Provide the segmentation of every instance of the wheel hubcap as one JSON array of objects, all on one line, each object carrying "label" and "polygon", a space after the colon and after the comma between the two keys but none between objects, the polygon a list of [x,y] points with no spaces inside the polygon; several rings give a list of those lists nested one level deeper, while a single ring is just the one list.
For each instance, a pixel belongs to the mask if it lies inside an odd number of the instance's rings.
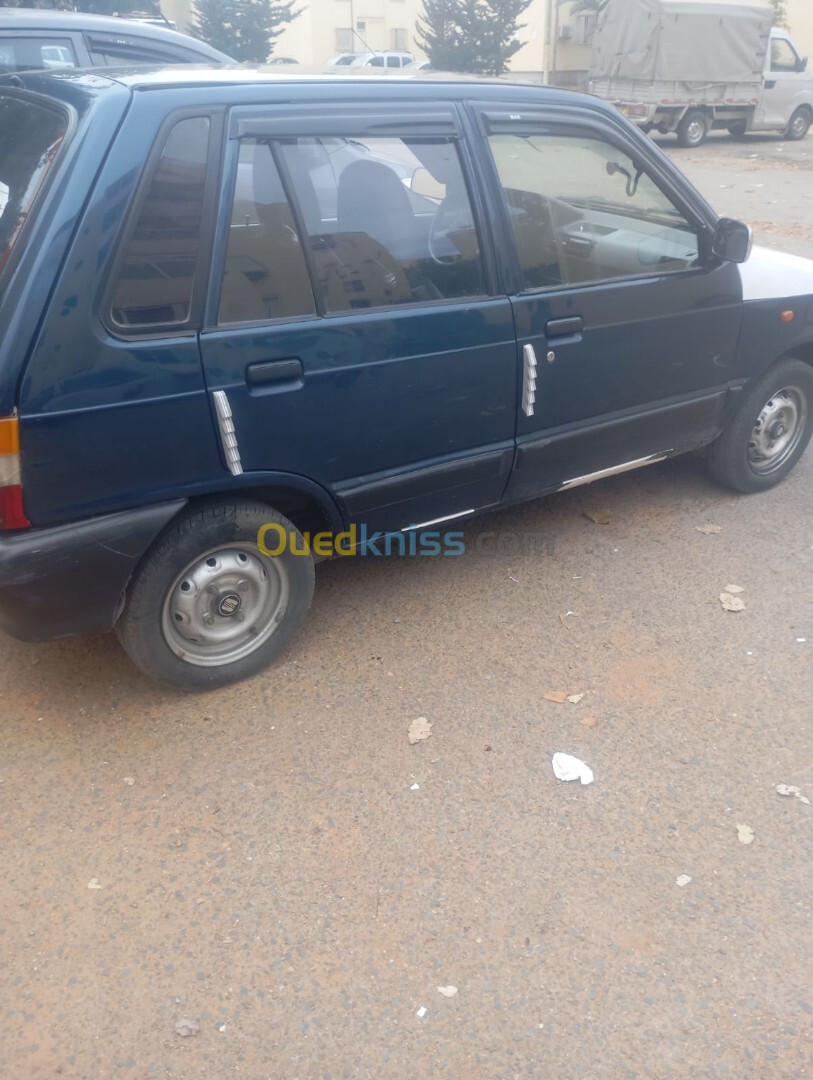
[{"label": "wheel hubcap", "polygon": [[263,555],[252,544],[233,544],[209,550],[191,562],[177,578],[168,592],[162,611],[162,630],[168,645],[177,656],[189,663],[199,666],[216,666],[235,662],[250,654],[266,641],[277,628],[288,606],[289,582],[287,573],[281,561]]},{"label": "wheel hubcap", "polygon": [[703,125],[698,119],[689,124],[687,133],[690,141],[695,142],[702,138],[703,130],[704,130]]},{"label": "wheel hubcap", "polygon": [[805,396],[795,388],[786,388],[771,397],[762,410],[755,425],[749,442],[748,455],[749,464],[753,472],[763,475],[773,472],[785,464],[797,447],[805,429],[807,420],[807,404]]}]

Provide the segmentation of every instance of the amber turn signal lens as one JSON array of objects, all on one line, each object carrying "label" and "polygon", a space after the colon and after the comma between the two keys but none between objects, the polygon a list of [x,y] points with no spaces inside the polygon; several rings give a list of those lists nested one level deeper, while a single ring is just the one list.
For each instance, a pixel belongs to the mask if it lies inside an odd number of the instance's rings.
[{"label": "amber turn signal lens", "polygon": [[780,320],[784,323],[789,323],[793,321],[795,317],[795,312],[792,310],[784,310],[780,316]]}]

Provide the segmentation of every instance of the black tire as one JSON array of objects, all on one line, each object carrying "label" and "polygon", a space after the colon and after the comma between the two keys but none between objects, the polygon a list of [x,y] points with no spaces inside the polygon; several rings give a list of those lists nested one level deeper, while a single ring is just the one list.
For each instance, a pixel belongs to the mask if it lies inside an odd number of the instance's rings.
[{"label": "black tire", "polygon": [[[747,391],[731,423],[708,449],[707,459],[712,474],[723,485],[741,493],[754,493],[770,489],[782,481],[792,470],[804,452],[813,434],[813,368],[800,360],[788,359],[779,362],[759,379]],[[780,418],[796,415],[793,439],[787,434],[787,444],[782,452],[783,441],[790,428],[790,419],[782,433]],[[776,455],[773,459],[764,451],[766,446],[776,446]],[[778,433],[776,442],[772,444],[772,436]]]},{"label": "black tire", "polygon": [[740,139],[746,135],[747,127],[746,121],[740,120],[728,125],[728,131],[733,138]]},{"label": "black tire", "polygon": [[785,131],[784,136],[787,140],[794,141],[801,141],[806,137],[813,121],[813,112],[808,108],[804,107],[800,107],[793,114]]},{"label": "black tire", "polygon": [[686,148],[694,148],[700,146],[705,140],[710,129],[710,121],[705,111],[694,109],[687,112],[678,124],[676,129],[679,146]]},{"label": "black tire", "polygon": [[[271,508],[252,500],[208,504],[180,515],[156,541],[134,574],[116,631],[123,648],[142,671],[158,681],[182,690],[207,690],[248,677],[263,669],[285,648],[304,621],[311,602],[314,585],[314,563],[306,549],[301,534],[289,520]],[[258,545],[258,532],[265,523],[275,526],[265,547],[274,555],[263,554]],[[280,554],[275,553],[282,535],[288,538]]]}]

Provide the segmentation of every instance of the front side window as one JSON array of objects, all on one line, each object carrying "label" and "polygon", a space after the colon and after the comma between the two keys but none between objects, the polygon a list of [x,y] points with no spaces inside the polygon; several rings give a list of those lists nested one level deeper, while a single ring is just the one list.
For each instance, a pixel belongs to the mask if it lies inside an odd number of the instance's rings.
[{"label": "front side window", "polygon": [[319,305],[328,312],[469,297],[484,294],[480,245],[455,140],[440,138],[365,137],[356,139],[303,137],[278,140],[276,148],[296,201]]},{"label": "front side window", "polygon": [[796,72],[798,69],[798,58],[795,52],[787,40],[783,39],[772,39],[771,46],[771,71],[776,72]]},{"label": "front side window", "polygon": [[511,222],[526,289],[536,289],[682,271],[698,265],[699,242],[696,229],[639,165],[621,150],[603,140],[586,135],[531,135],[495,134],[489,140]]},{"label": "front side window", "polygon": [[67,120],[66,115],[14,96],[0,95],[0,272],[5,267],[26,221],[30,216],[33,205],[66,134]]},{"label": "front side window", "polygon": [[203,217],[210,121],[205,116],[179,120],[172,129],[150,179],[123,257],[114,289],[111,314],[114,322],[123,327],[137,328],[173,326],[189,321]]}]

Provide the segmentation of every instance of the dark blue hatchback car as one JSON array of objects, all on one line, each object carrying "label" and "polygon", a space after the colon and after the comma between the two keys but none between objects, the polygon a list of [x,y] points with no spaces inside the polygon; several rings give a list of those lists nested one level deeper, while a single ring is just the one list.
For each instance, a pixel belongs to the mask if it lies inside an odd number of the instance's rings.
[{"label": "dark blue hatchback car", "polygon": [[410,537],[463,523],[472,515],[706,447],[711,469],[724,484],[748,493],[781,481],[802,454],[813,428],[813,263],[751,248],[748,226],[719,217],[651,142],[609,106],[573,93],[499,83],[269,76],[249,71],[185,69],[120,73],[32,73],[0,79],[0,538],[0,623],[13,635],[32,641],[115,627],[129,656],[151,676],[187,689],[219,685],[259,670],[285,646],[305,618],[314,585],[314,556],[353,550],[377,533]]}]

